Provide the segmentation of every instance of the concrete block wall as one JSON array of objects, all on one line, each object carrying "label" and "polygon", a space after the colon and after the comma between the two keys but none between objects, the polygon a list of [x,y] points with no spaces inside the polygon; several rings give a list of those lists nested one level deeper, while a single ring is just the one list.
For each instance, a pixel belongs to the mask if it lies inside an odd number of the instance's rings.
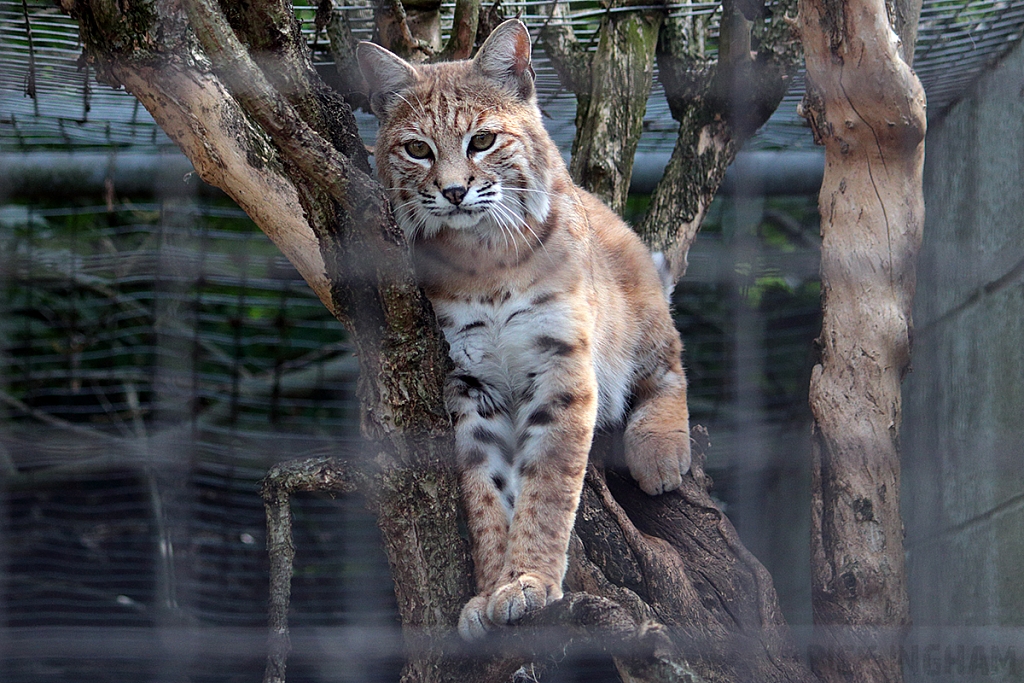
[{"label": "concrete block wall", "polygon": [[[976,680],[1020,680],[1006,665],[1006,636],[1020,641],[1015,651],[1018,668],[1024,670],[1024,592],[1024,48],[1020,45],[976,83],[966,98],[931,122],[927,140],[925,182],[926,222],[918,273],[913,370],[904,384],[903,461],[902,498],[905,518],[912,617],[918,633],[954,654],[951,667],[939,666],[941,680],[974,680],[967,663],[956,660],[957,647],[999,653],[1001,667]],[[940,680],[921,671],[909,680]]]}]

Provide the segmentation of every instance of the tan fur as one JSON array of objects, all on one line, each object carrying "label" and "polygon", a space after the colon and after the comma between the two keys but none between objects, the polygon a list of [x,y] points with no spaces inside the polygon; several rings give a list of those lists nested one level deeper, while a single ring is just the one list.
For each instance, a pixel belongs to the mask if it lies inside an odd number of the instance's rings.
[{"label": "tan fur", "polygon": [[446,396],[454,418],[464,504],[472,540],[478,596],[465,605],[459,631],[466,639],[479,637],[496,624],[509,624],[561,597],[567,550],[594,430],[625,422],[626,463],[643,490],[654,495],[677,488],[690,463],[686,383],[680,360],[681,342],[671,319],[660,278],[646,248],[631,230],[601,202],[573,184],[556,148],[543,128],[534,97],[528,32],[516,19],[498,27],[473,61],[413,67],[375,45],[361,44],[359,58],[382,123],[375,152],[380,180],[390,190],[397,217],[413,246],[418,275],[449,342],[455,367]]}]

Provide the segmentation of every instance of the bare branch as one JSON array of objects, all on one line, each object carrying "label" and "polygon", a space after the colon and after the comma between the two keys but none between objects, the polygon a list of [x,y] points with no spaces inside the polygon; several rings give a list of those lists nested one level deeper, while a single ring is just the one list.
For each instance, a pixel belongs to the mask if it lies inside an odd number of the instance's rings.
[{"label": "bare branch", "polygon": [[435,52],[429,41],[423,40],[414,35],[409,22],[406,9],[401,0],[374,0],[374,17],[376,28],[376,40],[384,47],[401,56],[414,62],[421,62],[433,56]]},{"label": "bare branch", "polygon": [[33,408],[22,401],[0,389],[0,402],[5,404],[47,425],[81,435],[116,442],[118,438],[92,428],[76,424],[53,416],[46,412]]},{"label": "bare branch", "polygon": [[[731,11],[723,21],[724,51],[714,63],[692,47],[693,27],[682,18],[669,18],[663,22],[658,44],[659,72],[673,116],[680,124],[677,142],[663,177],[652,195],[650,207],[638,231],[652,249],[664,252],[676,279],[685,273],[689,248],[729,165],[744,141],[760,127],[778,106],[799,63],[799,44],[786,13],[793,3],[784,2],[775,7],[772,22],[748,22],[738,11]],[[757,54],[750,52],[751,26],[760,39]]]},{"label": "bare branch", "polygon": [[315,458],[284,463],[272,468],[261,484],[261,493],[265,504],[267,520],[267,544],[270,561],[270,598],[268,612],[270,629],[267,665],[264,676],[264,683],[284,683],[287,656],[290,651],[288,617],[295,550],[292,537],[290,497],[295,491],[322,491],[344,493],[353,493],[364,479],[348,463],[330,458]]},{"label": "bare branch", "polygon": [[493,4],[486,8],[481,7],[478,16],[477,32],[475,41],[477,45],[482,44],[486,39],[507,17],[501,3],[502,0],[494,0]]},{"label": "bare branch", "polygon": [[914,55],[918,30],[918,26],[922,7],[922,0],[886,0],[886,7],[890,14],[890,22],[900,39],[900,58],[909,66],[913,66]]},{"label": "bare branch", "polygon": [[[576,183],[599,197],[619,214],[624,209],[632,173],[633,161],[643,126],[643,119],[652,85],[655,48],[659,27],[665,12],[659,7],[637,7],[635,11],[602,14],[596,51],[590,53],[577,42],[570,26],[560,22],[560,4],[554,3],[550,10],[550,23],[540,31],[547,51],[565,86],[574,91],[577,97],[576,132],[573,143],[570,172]],[[616,1],[609,8],[621,8],[628,3]]]},{"label": "bare branch", "polygon": [[579,97],[588,97],[590,90],[590,71],[592,56],[583,45],[579,44],[571,25],[566,20],[564,5],[556,0],[550,3],[548,18],[540,31],[540,38],[545,51],[557,73],[561,84]]},{"label": "bare branch", "polygon": [[749,62],[751,58],[751,33],[752,23],[738,8],[738,0],[723,0],[719,41],[718,62],[722,67],[740,62]]},{"label": "bare branch", "polygon": [[[394,220],[383,188],[310,128],[271,86],[247,56],[226,22],[209,0],[190,0],[187,5],[197,35],[239,102],[269,134],[286,158],[337,201],[341,209],[334,220],[313,225],[322,250],[335,312],[348,318],[361,354],[363,375],[378,377],[380,384],[360,381],[364,433],[371,438],[391,438],[402,432],[395,425],[411,425],[423,419],[424,437],[445,433],[450,423],[443,408],[442,389],[448,366],[442,338],[425,297],[415,282],[404,237]],[[386,361],[391,368],[409,367],[410,373],[389,372],[374,364]],[[419,457],[403,443],[398,452],[406,452],[413,462]],[[407,410],[417,417],[402,415]]]},{"label": "bare branch", "polygon": [[[312,179],[317,180],[322,188],[331,194],[345,211],[357,215],[368,214],[376,218],[371,222],[385,229],[394,227],[393,221],[380,220],[381,216],[389,217],[386,198],[375,182],[311,128],[271,84],[250,57],[217,7],[211,0],[186,0],[185,5],[197,37],[234,96],[272,138],[277,146]],[[392,229],[392,239],[397,245],[403,241],[397,230]],[[365,211],[367,201],[372,204],[372,211]],[[325,165],[332,170],[325,172]]]},{"label": "bare branch", "polygon": [[354,161],[361,170],[369,171],[362,142],[348,131],[356,129],[349,107],[341,104],[337,93],[324,85],[314,69],[312,58],[291,3],[286,0],[263,0],[249,3],[220,3],[222,10],[234,33],[248,49],[248,54],[274,88],[293,106],[304,121],[333,144],[339,150]]},{"label": "bare branch", "polygon": [[334,59],[337,76],[340,81],[341,93],[353,107],[361,106],[369,110],[369,102],[365,95],[367,87],[361,73],[356,56],[355,49],[357,42],[344,12],[337,9],[332,8],[326,29],[331,53]]}]

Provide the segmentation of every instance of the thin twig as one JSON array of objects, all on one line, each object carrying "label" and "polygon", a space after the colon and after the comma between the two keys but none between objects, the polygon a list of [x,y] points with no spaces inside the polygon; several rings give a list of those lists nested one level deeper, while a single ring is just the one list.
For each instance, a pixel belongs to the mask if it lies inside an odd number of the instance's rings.
[{"label": "thin twig", "polygon": [[32,417],[48,425],[82,435],[112,442],[120,442],[121,439],[97,430],[66,421],[30,406],[4,391],[0,390],[0,401],[15,409]]},{"label": "thin twig", "polygon": [[27,0],[22,0],[22,5],[29,55],[29,59],[28,72],[26,78],[25,95],[35,100],[37,95],[36,86],[36,69],[35,52],[31,24],[27,4]]}]

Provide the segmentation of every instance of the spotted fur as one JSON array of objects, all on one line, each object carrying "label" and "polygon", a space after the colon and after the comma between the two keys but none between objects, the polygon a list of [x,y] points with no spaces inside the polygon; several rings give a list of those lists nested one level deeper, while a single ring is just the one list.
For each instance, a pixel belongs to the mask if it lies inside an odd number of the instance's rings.
[{"label": "spotted fur", "polygon": [[653,496],[678,487],[690,464],[686,382],[680,361],[681,343],[669,313],[662,281],[647,250],[633,232],[601,202],[572,183],[557,149],[543,128],[535,97],[528,30],[516,19],[499,25],[473,60],[415,67],[376,45],[361,43],[358,55],[381,124],[376,145],[378,176],[389,191],[398,221],[412,244],[417,273],[448,342],[454,367],[445,396],[454,420],[463,499],[472,541],[478,595],[464,607],[458,630],[467,639],[480,637],[495,625],[511,623],[561,597],[568,545],[594,430],[625,423],[626,461],[641,488]]}]

